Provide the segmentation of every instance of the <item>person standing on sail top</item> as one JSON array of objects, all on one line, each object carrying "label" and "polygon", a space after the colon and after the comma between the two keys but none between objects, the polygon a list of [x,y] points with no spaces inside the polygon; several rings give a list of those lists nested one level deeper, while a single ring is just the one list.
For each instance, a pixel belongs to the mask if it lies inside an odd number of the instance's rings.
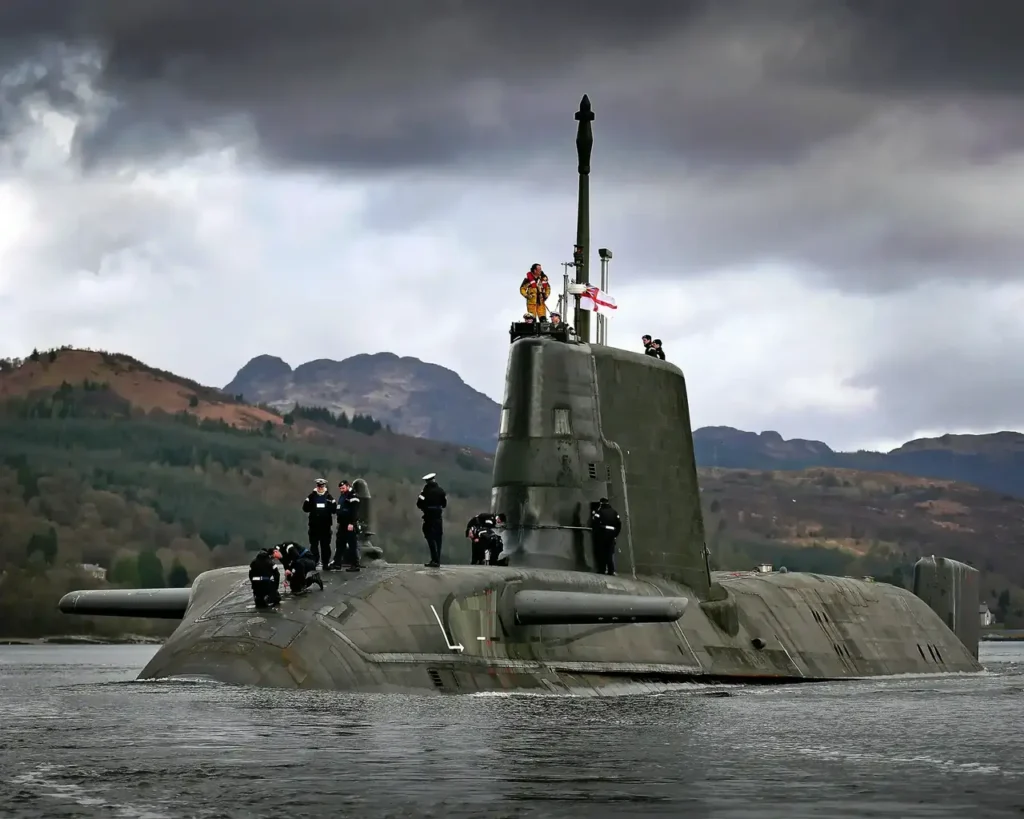
[{"label": "person standing on sail top", "polygon": [[527,313],[540,321],[547,321],[547,311],[546,300],[550,295],[551,289],[549,281],[540,264],[536,263],[532,265],[521,284],[520,293],[526,300]]}]

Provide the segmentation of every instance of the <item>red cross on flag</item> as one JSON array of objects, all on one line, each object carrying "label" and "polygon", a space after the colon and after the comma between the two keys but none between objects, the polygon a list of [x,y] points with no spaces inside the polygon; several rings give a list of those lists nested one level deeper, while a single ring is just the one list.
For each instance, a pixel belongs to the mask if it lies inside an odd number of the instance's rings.
[{"label": "red cross on flag", "polygon": [[600,290],[599,288],[588,285],[585,291],[580,297],[580,308],[584,310],[591,311],[600,314],[610,314],[617,310],[617,306],[614,298]]}]

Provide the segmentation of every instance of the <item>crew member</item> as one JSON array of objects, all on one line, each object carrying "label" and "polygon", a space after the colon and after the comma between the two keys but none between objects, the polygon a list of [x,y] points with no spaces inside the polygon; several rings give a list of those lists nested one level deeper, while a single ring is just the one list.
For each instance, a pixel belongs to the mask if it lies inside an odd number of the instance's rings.
[{"label": "crew member", "polygon": [[336,502],[337,529],[335,562],[329,567],[333,570],[339,570],[345,565],[350,572],[360,571],[357,537],[358,533],[360,500],[355,494],[348,479],[338,483],[338,494]]},{"label": "crew member", "polygon": [[501,513],[495,514],[487,512],[479,514],[470,519],[466,528],[466,537],[471,540],[471,565],[483,565],[486,561],[491,565],[497,565],[499,556],[502,550],[502,541],[499,533],[495,531],[495,527],[505,523],[505,515]]},{"label": "crew member", "polygon": [[566,333],[570,337],[575,335],[575,330],[569,325],[564,322],[560,314],[555,312],[551,314],[551,329]]},{"label": "crew member", "polygon": [[282,564],[286,570],[285,575],[292,594],[302,594],[315,583],[322,591],[324,586],[311,551],[295,543],[286,543],[281,550],[282,556]]},{"label": "crew member", "polygon": [[441,567],[441,554],[443,534],[443,511],[446,507],[447,503],[446,493],[436,480],[436,473],[429,473],[423,477],[425,484],[417,500],[417,507],[422,513],[423,522],[422,530],[430,552],[430,561],[425,566],[435,568]]},{"label": "crew member", "polygon": [[664,361],[666,357],[662,347],[662,341],[659,339],[654,339],[652,346],[655,351],[651,354]]},{"label": "crew member", "polygon": [[550,294],[551,290],[549,281],[540,264],[533,264],[521,283],[520,292],[526,301],[527,313],[533,316],[538,320],[547,321],[547,312],[546,301]]},{"label": "crew member", "polygon": [[253,594],[255,607],[259,609],[272,607],[279,605],[281,599],[279,594],[280,574],[270,551],[262,548],[250,564],[249,577]]},{"label": "crew member", "polygon": [[590,522],[591,528],[595,562],[599,574],[615,575],[615,559],[616,539],[621,530],[621,520],[619,515],[609,503],[607,498],[600,498],[596,505],[592,509]]},{"label": "crew member", "polygon": [[656,352],[653,346],[652,337],[646,334],[642,337],[642,341],[645,355],[656,356]]},{"label": "crew member", "polygon": [[325,567],[330,563],[331,553],[331,538],[332,520],[335,509],[335,502],[327,489],[327,481],[323,478],[317,478],[315,482],[315,488],[304,501],[302,509],[308,516],[308,529],[309,547],[314,561],[314,565],[319,564]]}]

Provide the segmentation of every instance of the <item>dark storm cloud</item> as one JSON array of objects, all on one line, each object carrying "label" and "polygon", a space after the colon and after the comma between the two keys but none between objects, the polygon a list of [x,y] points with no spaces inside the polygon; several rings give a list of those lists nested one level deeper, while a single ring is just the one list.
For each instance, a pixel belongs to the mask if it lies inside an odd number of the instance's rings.
[{"label": "dark storm cloud", "polygon": [[[532,96],[583,54],[610,48],[640,49],[668,26],[683,24],[705,5],[697,1],[652,2],[643,15],[622,16],[618,2],[416,3],[375,0],[339,3],[332,0],[297,0],[288,4],[191,0],[117,1],[41,6],[16,1],[0,5],[0,31],[10,43],[49,38],[96,44],[105,51],[102,85],[123,104],[103,126],[83,137],[82,149],[100,155],[142,145],[138,139],[123,139],[142,121],[158,127],[173,142],[197,123],[239,114],[252,116],[267,154],[283,162],[388,166],[452,162],[474,149],[531,149],[542,139],[535,122],[555,110]],[[502,97],[505,109],[497,126],[480,126],[462,96],[474,84]],[[567,100],[557,100],[557,113],[565,117]],[[150,139],[149,150],[161,148]]]},{"label": "dark storm cloud", "polygon": [[[392,169],[481,168],[499,175],[524,156],[571,152],[572,113],[582,91],[591,94],[597,115],[595,156],[604,179],[632,177],[650,186],[630,200],[616,196],[617,245],[655,275],[669,235],[685,250],[672,276],[767,259],[808,268],[847,289],[881,289],[931,277],[1016,277],[1024,254],[1024,236],[997,209],[996,178],[977,178],[974,169],[1024,151],[1024,111],[1018,94],[1024,81],[1024,2],[1017,0],[663,0],[551,0],[412,2],[408,0],[221,0],[89,0],[7,0],[0,4],[0,62],[21,67],[21,80],[0,85],[0,114],[8,131],[19,127],[27,99],[44,94],[66,109],[84,104],[64,43],[95,46],[100,56],[97,84],[114,102],[106,115],[79,127],[75,144],[82,160],[92,164],[195,152],[205,129],[226,132],[236,141],[252,136],[267,161],[352,175]],[[382,209],[391,228],[429,215],[402,201]],[[31,53],[37,61],[27,75],[24,60]]]},{"label": "dark storm cloud", "polygon": [[[552,123],[565,121],[581,90],[593,94],[608,144],[638,149],[657,146],[696,160],[741,162],[789,160],[822,140],[844,133],[873,111],[872,99],[839,99],[822,93],[843,90],[881,95],[929,90],[992,93],[1017,90],[1024,79],[1024,60],[1018,38],[1024,7],[1009,0],[989,0],[972,6],[953,0],[848,1],[772,0],[720,3],[690,0],[538,0],[412,3],[407,0],[294,0],[284,3],[243,0],[98,0],[70,4],[57,0],[8,0],[0,6],[0,33],[14,57],[23,57],[26,43],[51,39],[97,44],[107,52],[101,81],[123,106],[81,141],[86,154],[160,149],[155,134],[177,142],[193,125],[239,114],[251,115],[268,156],[283,162],[385,166],[453,162],[475,152],[529,151],[549,141]],[[498,119],[483,111],[489,100],[500,107]],[[778,88],[801,89],[804,93],[777,94]]]},{"label": "dark storm cloud", "polygon": [[853,53],[846,69],[847,76],[863,86],[877,88],[884,92],[929,90],[942,92],[959,91],[969,94],[990,93],[1019,93],[1024,90],[1024,51],[1021,47],[1024,28],[1024,5],[1014,0],[984,0],[978,3],[967,0],[842,0],[842,5],[857,21],[855,40],[851,44]]}]

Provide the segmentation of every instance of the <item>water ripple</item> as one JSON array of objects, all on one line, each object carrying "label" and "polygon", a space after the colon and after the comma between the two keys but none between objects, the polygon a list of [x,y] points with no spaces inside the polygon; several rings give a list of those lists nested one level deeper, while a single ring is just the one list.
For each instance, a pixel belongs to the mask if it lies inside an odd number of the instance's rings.
[{"label": "water ripple", "polygon": [[133,677],[156,649],[148,646],[0,646],[0,691],[4,704],[0,753],[0,803],[10,817],[133,817],[151,819],[356,815],[363,817],[500,817],[683,816],[737,819],[748,817],[1021,817],[1024,812],[1024,765],[1016,735],[1024,719],[1024,644],[983,646],[987,674],[923,676],[787,687],[685,685],[661,692],[603,698],[545,695],[395,696],[247,689],[202,680],[134,682]]}]

